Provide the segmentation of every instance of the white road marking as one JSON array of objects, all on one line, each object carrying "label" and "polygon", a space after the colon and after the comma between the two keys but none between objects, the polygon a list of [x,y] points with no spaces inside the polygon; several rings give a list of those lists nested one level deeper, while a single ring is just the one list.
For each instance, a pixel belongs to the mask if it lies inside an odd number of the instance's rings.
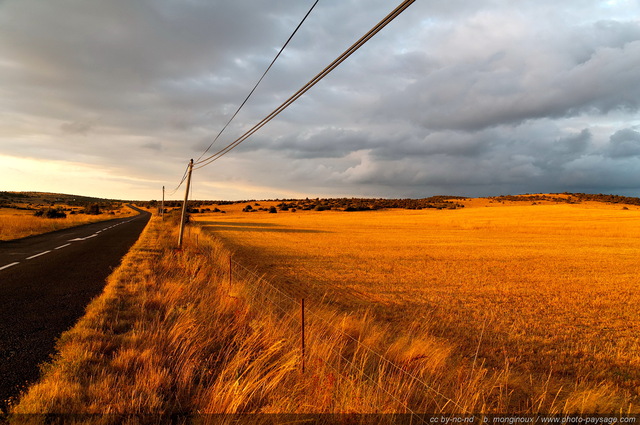
[{"label": "white road marking", "polygon": [[128,223],[129,222],[133,220],[128,220],[130,221],[122,222],[118,223],[104,229],[98,231],[94,234],[83,238],[76,238],[68,240],[69,242],[82,241],[98,236],[99,234],[100,233],[106,230],[110,229],[119,225]]},{"label": "white road marking", "polygon": [[[89,236],[82,238],[78,238],[70,239],[69,242],[79,241],[83,241],[97,236],[103,231],[110,229],[117,226],[121,224],[125,224],[133,220],[128,220],[130,221],[122,222],[118,223],[104,229],[100,230],[93,234]],[[42,256],[51,252],[51,249],[43,252],[36,254],[26,258],[28,260],[30,260]],[[14,262],[0,267],[0,271],[6,269],[21,263],[17,262]],[[66,247],[71,245],[71,243],[68,243],[57,247],[53,249],[58,250]]]},{"label": "white road marking", "polygon": [[98,236],[98,233],[95,233],[95,234],[82,238],[77,238],[69,240],[69,242],[79,241],[83,241],[94,237]]},{"label": "white road marking", "polygon": [[7,265],[0,267],[0,270],[3,270],[16,265],[20,263],[18,262],[13,262],[15,263],[11,263]]},{"label": "white road marking", "polygon": [[25,258],[28,260],[44,255],[51,252],[51,250],[47,250],[49,251],[42,252],[38,254]]}]

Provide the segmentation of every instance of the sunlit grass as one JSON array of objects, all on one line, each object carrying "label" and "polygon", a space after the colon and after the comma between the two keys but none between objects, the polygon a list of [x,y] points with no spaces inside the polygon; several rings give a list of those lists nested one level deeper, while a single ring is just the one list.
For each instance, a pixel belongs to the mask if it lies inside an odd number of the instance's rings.
[{"label": "sunlit grass", "polygon": [[[395,378],[377,358],[338,334],[322,334],[319,329],[308,334],[307,373],[300,373],[301,353],[297,344],[298,321],[297,306],[267,302],[263,283],[250,274],[236,276],[229,288],[225,266],[228,262],[228,253],[220,244],[194,229],[180,252],[173,249],[176,233],[154,220],[119,268],[110,278],[104,293],[90,304],[86,314],[74,328],[63,335],[58,344],[59,353],[54,362],[43,369],[43,378],[31,388],[12,409],[13,414],[36,413],[104,413],[119,414],[300,412],[402,412],[404,403],[422,405],[427,402],[416,383]],[[382,337],[366,317],[335,317],[331,312],[318,312],[324,315],[310,320],[309,326],[321,319],[365,341]],[[351,368],[343,359],[366,368]],[[442,366],[430,365],[429,371],[441,370]]]},{"label": "sunlit grass", "polygon": [[416,339],[436,335],[447,344],[461,366],[474,361],[497,373],[508,373],[512,410],[530,410],[563,399],[568,410],[601,411],[624,409],[631,403],[638,403],[640,380],[640,319],[637,269],[640,252],[640,211],[602,204],[501,206],[474,201],[475,207],[452,211],[385,211],[357,213],[323,212],[213,215],[200,218],[203,227],[221,237],[245,262],[252,263],[286,288],[312,297],[330,299],[339,311],[370,310],[375,322],[385,324],[393,334],[404,334]]},{"label": "sunlit grass", "polygon": [[6,241],[49,232],[85,224],[133,215],[136,212],[126,206],[113,212],[116,214],[87,215],[83,214],[72,215],[67,213],[66,218],[59,218],[53,219],[33,216],[34,211],[12,209],[8,208],[0,208],[0,241]]},{"label": "sunlit grass", "polygon": [[[401,413],[605,413],[638,412],[638,298],[634,278],[640,233],[639,210],[589,205],[502,206],[489,209],[473,200],[475,207],[452,211],[423,211],[242,213],[228,207],[228,213],[201,217],[200,226],[188,228],[182,250],[176,250],[176,226],[153,218],[141,238],[109,280],[104,293],[91,303],[84,318],[58,342],[59,354],[44,370],[43,378],[24,394],[13,413]],[[300,298],[306,298],[306,371],[301,372]],[[234,265],[231,283],[228,274],[230,253],[241,266]]]}]

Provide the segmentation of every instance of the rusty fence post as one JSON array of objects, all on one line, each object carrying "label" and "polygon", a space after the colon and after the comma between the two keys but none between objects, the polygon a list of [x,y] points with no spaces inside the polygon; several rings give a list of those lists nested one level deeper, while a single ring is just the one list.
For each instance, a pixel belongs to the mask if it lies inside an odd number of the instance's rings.
[{"label": "rusty fence post", "polygon": [[301,370],[303,374],[305,371],[305,301],[303,297],[301,300]]},{"label": "rusty fence post", "polygon": [[232,285],[232,257],[230,254],[229,259],[229,294],[231,293]]}]

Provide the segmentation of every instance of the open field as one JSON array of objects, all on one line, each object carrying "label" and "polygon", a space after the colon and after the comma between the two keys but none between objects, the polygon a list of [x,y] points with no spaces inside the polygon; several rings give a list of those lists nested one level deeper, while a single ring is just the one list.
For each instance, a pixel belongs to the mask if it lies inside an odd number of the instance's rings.
[{"label": "open field", "polygon": [[[110,279],[104,293],[89,306],[86,316],[60,339],[57,359],[45,368],[42,380],[31,388],[13,408],[14,413],[233,413],[256,412],[319,413],[416,412],[443,413],[637,413],[640,409],[640,323],[636,271],[640,244],[640,209],[599,203],[568,204],[467,200],[463,209],[355,211],[242,212],[243,204],[225,205],[226,213],[194,215],[198,225],[189,227],[182,250],[175,250],[176,225],[155,219]],[[307,299],[306,372],[300,372],[302,358],[298,299]],[[264,208],[277,203],[260,202]]]},{"label": "open field", "polygon": [[[5,208],[0,208],[0,241],[5,241],[40,234],[89,223],[127,216],[134,215],[135,211],[127,207],[120,207],[108,212],[113,212],[113,214],[107,213],[96,215],[74,214],[70,214],[71,211],[79,211],[82,209],[64,204],[55,204],[47,208],[58,209],[64,209],[68,211],[65,218],[54,218],[38,217],[34,216],[35,210],[27,209]],[[19,204],[19,208],[28,208],[25,205]]]},{"label": "open field", "polygon": [[599,203],[530,205],[519,202],[505,203],[471,200],[464,209],[436,211],[317,212],[245,213],[231,210],[225,215],[200,215],[196,218],[205,229],[222,238],[244,264],[253,264],[288,292],[333,300],[332,305],[341,312],[366,311],[391,334],[405,334],[409,341],[435,337],[445,346],[454,364],[481,364],[492,372],[509,372],[508,387],[515,410],[530,409],[543,398],[561,400],[572,407],[589,411],[623,410],[640,401],[640,298],[637,275],[640,252],[640,211],[634,206],[625,207]]}]

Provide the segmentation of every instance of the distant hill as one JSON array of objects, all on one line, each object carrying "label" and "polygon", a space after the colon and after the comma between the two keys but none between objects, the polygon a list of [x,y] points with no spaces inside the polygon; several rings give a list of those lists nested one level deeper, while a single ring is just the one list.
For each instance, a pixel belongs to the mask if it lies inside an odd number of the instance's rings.
[{"label": "distant hill", "polygon": [[34,209],[38,207],[57,205],[62,204],[72,206],[84,207],[91,204],[108,205],[116,203],[121,203],[122,201],[76,195],[41,192],[18,192],[0,191],[0,207],[5,207],[27,209]]}]

